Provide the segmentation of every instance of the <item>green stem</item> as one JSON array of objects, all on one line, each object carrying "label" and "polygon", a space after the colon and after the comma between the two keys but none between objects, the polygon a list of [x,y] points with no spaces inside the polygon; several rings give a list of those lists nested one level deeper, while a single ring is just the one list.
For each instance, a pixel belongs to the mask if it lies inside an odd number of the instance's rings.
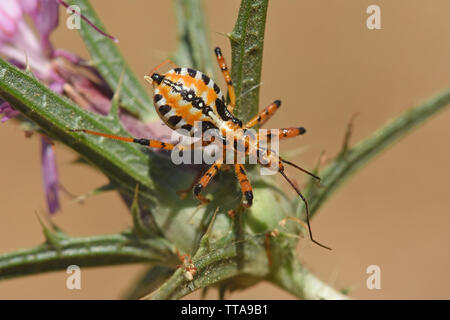
[{"label": "green stem", "polygon": [[302,266],[298,260],[292,256],[292,248],[286,245],[286,237],[281,235],[271,241],[272,266],[268,264],[264,235],[251,237],[239,243],[233,242],[228,239],[221,240],[212,247],[209,243],[207,237],[204,237],[199,250],[192,260],[197,269],[196,277],[191,281],[185,278],[185,269],[177,270],[159,289],[145,298],[152,299],[179,299],[196,290],[214,285],[229,290],[244,289],[262,280],[267,280],[277,285],[301,299],[325,299],[329,300],[346,299],[346,297],[321,281]]},{"label": "green stem", "polygon": [[272,282],[300,299],[315,300],[321,299],[330,300],[338,300],[349,299],[346,296],[324,283],[305,268],[296,259],[292,259],[292,264],[288,266],[284,265],[280,268],[277,271],[271,278]]},{"label": "green stem", "polygon": [[151,263],[163,261],[167,263],[168,259],[173,259],[173,247],[164,239],[159,238],[142,240],[130,233],[125,232],[118,234],[106,235],[87,237],[82,237],[52,236],[52,240],[33,248],[22,250],[0,255],[0,279],[36,274],[40,273],[66,269],[69,265],[74,264],[82,267],[91,267],[107,265],[115,265],[146,262]]},{"label": "green stem", "polygon": [[229,36],[231,42],[232,52],[232,76],[237,98],[237,104],[234,112],[236,116],[246,122],[257,113],[259,105],[259,88],[261,77],[263,49],[266,17],[268,6],[268,0],[242,0],[237,21],[233,30]]},{"label": "green stem", "polygon": [[[145,298],[158,300],[163,299],[179,299],[192,292],[236,277],[245,275],[244,280],[257,279],[262,280],[269,272],[264,245],[264,238],[258,237],[249,238],[239,243],[233,243],[232,238],[232,234],[230,236],[220,240],[212,246],[209,244],[207,235],[202,239],[200,247],[192,261],[197,270],[194,280],[190,281],[185,276],[185,269],[181,268],[174,273],[172,277],[168,280],[157,290]],[[239,287],[243,284],[239,281],[235,284]]]}]

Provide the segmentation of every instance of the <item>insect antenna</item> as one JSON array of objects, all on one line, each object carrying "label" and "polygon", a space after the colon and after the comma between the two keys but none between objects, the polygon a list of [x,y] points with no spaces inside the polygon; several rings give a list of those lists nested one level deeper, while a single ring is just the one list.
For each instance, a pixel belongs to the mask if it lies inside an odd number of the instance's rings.
[{"label": "insect antenna", "polygon": [[282,162],[292,166],[297,169],[311,176],[319,181],[321,180],[321,178],[305,169],[291,162],[284,159],[280,158],[280,162],[281,160]]},{"label": "insect antenna", "polygon": [[324,245],[320,243],[313,239],[310,223],[309,208],[308,203],[306,199],[302,194],[300,191],[289,178],[285,174],[283,169],[278,169],[281,174],[293,188],[300,197],[305,204],[306,216],[307,220],[306,218],[309,233],[310,237],[310,240],[316,244],[326,249],[331,250],[331,248]]}]

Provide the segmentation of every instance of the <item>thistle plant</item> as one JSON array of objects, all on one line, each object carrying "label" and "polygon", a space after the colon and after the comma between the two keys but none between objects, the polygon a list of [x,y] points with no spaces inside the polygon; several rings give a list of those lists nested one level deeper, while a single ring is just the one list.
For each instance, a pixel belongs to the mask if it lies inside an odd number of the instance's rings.
[{"label": "thistle plant", "polygon": [[[57,213],[59,206],[58,194],[60,187],[52,144],[61,143],[72,149],[82,160],[103,173],[110,182],[90,193],[94,194],[114,189],[128,206],[133,227],[116,234],[73,237],[53,224],[43,227],[46,241],[38,246],[0,255],[0,279],[4,279],[65,269],[70,265],[85,267],[139,263],[148,265],[148,271],[134,283],[128,298],[177,299],[199,289],[217,288],[221,297],[228,291],[243,289],[267,280],[301,299],[346,299],[345,295],[325,284],[299,262],[296,251],[298,241],[308,241],[304,202],[288,197],[272,177],[262,176],[255,169],[248,172],[254,187],[254,205],[248,210],[240,206],[240,191],[232,173],[223,172],[210,187],[210,203],[201,206],[191,195],[181,199],[177,192],[186,188],[203,166],[173,165],[168,154],[119,141],[104,140],[70,131],[81,128],[118,135],[169,140],[170,132],[158,118],[147,90],[142,87],[128,65],[88,0],[39,0],[23,2],[12,1],[0,4],[0,14],[9,17],[0,21],[0,76],[0,90],[2,121],[20,121],[25,131],[41,136],[43,177],[49,213]],[[316,172],[321,178],[320,184],[311,178],[304,190],[311,216],[315,215],[323,203],[350,177],[381,152],[450,103],[450,90],[446,90],[402,114],[354,146],[345,145],[341,152],[324,168],[317,168]],[[238,99],[235,114],[245,122],[257,113],[268,0],[242,0],[235,27],[228,35],[232,52],[231,72]],[[213,75],[215,69],[201,0],[174,0],[178,29],[178,47],[172,58],[176,64]],[[91,58],[83,59],[52,44],[48,36],[58,24],[58,8],[60,4],[77,6],[82,16],[80,32]],[[39,34],[34,35],[22,17],[26,14],[30,15]],[[189,254],[193,259],[180,259],[180,254]]]}]

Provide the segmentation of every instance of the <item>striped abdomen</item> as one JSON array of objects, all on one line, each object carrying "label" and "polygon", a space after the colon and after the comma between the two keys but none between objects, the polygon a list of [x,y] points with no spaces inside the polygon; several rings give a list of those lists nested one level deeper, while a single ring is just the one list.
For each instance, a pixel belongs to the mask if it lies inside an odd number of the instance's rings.
[{"label": "striped abdomen", "polygon": [[192,136],[195,122],[201,121],[203,130],[211,128],[220,128],[224,121],[235,119],[227,109],[224,97],[219,87],[206,75],[198,71],[187,68],[176,68],[159,77],[157,81],[153,81],[154,91],[154,100],[156,109],[162,120],[172,129],[186,129]]}]

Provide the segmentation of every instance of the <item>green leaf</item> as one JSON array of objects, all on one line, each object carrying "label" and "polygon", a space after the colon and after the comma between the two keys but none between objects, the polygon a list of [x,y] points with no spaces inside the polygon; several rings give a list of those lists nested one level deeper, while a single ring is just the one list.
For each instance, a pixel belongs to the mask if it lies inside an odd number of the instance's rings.
[{"label": "green leaf", "polygon": [[[140,119],[147,121],[158,118],[152,102],[147,93],[147,90],[142,87],[140,83],[123,58],[116,45],[112,40],[102,35],[84,21],[81,24],[80,33],[89,52],[93,61],[93,66],[97,68],[100,73],[114,91],[116,91],[122,71],[124,69],[124,74],[121,97],[121,106],[131,112],[139,116]],[[69,5],[75,5],[79,6],[82,14],[89,19],[92,23],[106,33],[106,29],[91,6],[88,0],[68,0]]]},{"label": "green leaf", "polygon": [[236,116],[246,122],[257,113],[259,106],[259,88],[261,76],[265,26],[268,4],[268,0],[242,0],[237,21],[233,30],[229,37],[231,42],[232,52],[232,71],[231,73],[236,93],[236,107],[234,113]]}]

